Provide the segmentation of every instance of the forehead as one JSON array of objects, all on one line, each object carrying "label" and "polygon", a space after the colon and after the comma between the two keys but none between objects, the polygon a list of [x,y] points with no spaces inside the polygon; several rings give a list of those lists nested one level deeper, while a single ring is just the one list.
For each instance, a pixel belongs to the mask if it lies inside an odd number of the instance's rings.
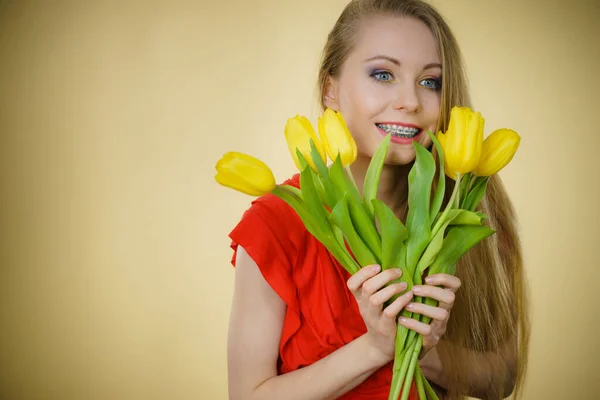
[{"label": "forehead", "polygon": [[418,68],[430,63],[440,62],[437,46],[431,30],[422,22],[414,18],[399,16],[376,16],[367,18],[361,22],[356,34],[353,51],[349,58],[364,60],[377,55],[384,55],[398,59],[403,64],[407,64]]}]

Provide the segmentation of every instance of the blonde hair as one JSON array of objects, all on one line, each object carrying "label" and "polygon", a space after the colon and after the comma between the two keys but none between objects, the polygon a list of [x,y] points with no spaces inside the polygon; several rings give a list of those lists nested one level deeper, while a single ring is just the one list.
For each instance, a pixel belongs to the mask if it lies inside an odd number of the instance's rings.
[{"label": "blonde hair", "polygon": [[[478,367],[473,354],[491,352],[486,365],[479,365],[493,371],[509,371],[509,375],[500,375],[500,381],[490,382],[490,390],[503,397],[509,396],[506,387],[514,378],[515,384],[513,394],[515,399],[520,398],[527,366],[530,325],[521,245],[519,239],[515,212],[499,176],[495,175],[490,178],[486,195],[478,208],[489,216],[488,223],[497,233],[474,247],[458,262],[456,275],[461,279],[462,286],[457,295],[444,338],[437,347],[446,374],[450,380],[446,395],[451,399],[465,399],[469,391],[469,377]],[[445,131],[449,121],[450,111],[453,106],[471,106],[465,69],[459,47],[448,25],[434,7],[420,0],[353,0],[346,6],[329,35],[322,56],[318,80],[318,94],[322,109],[325,109],[324,94],[328,78],[338,76],[342,66],[351,51],[360,24],[365,18],[375,16],[402,16],[418,19],[429,27],[434,37],[442,63],[442,84],[440,113],[438,128]],[[516,365],[512,363],[504,348],[512,346],[518,347]],[[446,178],[447,192],[452,190],[455,181]],[[512,342],[516,336],[517,343]]]}]

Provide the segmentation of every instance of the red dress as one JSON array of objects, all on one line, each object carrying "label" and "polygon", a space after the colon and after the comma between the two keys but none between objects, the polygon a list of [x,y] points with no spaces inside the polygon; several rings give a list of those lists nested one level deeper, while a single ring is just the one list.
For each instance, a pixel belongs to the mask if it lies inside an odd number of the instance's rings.
[{"label": "red dress", "polygon": [[[276,196],[269,194],[256,199],[230,234],[234,254],[232,260],[234,267],[236,247],[240,244],[258,265],[264,278],[287,305],[279,351],[278,372],[282,374],[310,365],[367,332],[354,297],[345,284],[351,275],[330,254],[324,246],[306,230],[301,220],[292,208]],[[380,400],[388,398],[392,375],[392,362],[374,373],[356,388],[339,398],[345,400]],[[294,175],[286,183],[299,187],[299,175]],[[413,385],[409,399],[419,398]]]}]

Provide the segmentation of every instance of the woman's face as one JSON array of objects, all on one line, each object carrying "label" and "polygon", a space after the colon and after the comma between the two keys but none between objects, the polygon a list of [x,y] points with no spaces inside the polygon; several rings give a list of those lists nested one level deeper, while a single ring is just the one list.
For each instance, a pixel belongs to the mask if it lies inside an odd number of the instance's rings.
[{"label": "woman's face", "polygon": [[372,158],[379,144],[388,133],[392,132],[392,142],[385,163],[399,165],[408,164],[414,160],[415,152],[412,142],[416,141],[428,148],[431,144],[431,140],[425,131],[430,130],[435,134],[440,110],[441,86],[441,63],[433,35],[425,24],[415,19],[404,17],[387,17],[379,16],[364,20],[360,27],[352,50],[342,67],[338,76],[330,79],[324,94],[325,105],[342,113],[357,144],[359,154]]}]

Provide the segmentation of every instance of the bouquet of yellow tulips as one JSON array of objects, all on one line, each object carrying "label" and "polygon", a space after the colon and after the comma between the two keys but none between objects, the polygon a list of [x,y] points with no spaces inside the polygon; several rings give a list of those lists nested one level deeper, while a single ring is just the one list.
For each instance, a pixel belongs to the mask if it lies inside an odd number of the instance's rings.
[{"label": "bouquet of yellow tulips", "polygon": [[[416,158],[409,175],[408,216],[404,224],[386,204],[376,198],[379,180],[391,138],[389,134],[380,144],[369,165],[361,194],[356,186],[349,167],[356,160],[357,148],[341,114],[328,108],[318,120],[319,137],[307,118],[298,116],[289,119],[285,127],[285,134],[291,155],[300,172],[300,188],[277,184],[271,170],[261,161],[249,155],[231,152],[218,161],[216,179],[220,184],[253,196],[272,193],[290,205],[300,217],[308,231],[321,242],[349,273],[353,274],[365,265],[378,264],[384,269],[401,268],[403,273],[400,280],[407,282],[409,290],[423,281],[424,275],[441,273],[454,274],[457,261],[471,248],[495,232],[484,224],[487,215],[475,210],[485,194],[488,178],[499,171],[511,161],[519,145],[520,136],[512,130],[500,128],[483,141],[484,121],[480,114],[466,107],[452,108],[448,131],[436,135],[427,131],[438,153],[437,165],[432,153],[415,141]],[[418,365],[418,358],[422,345],[422,336],[398,323],[392,385],[388,399],[408,398],[410,386],[415,382],[420,399],[438,399]],[[456,181],[449,202],[444,206],[446,175]],[[403,310],[403,316],[430,323],[430,318]],[[413,301],[436,306],[435,301],[416,297]],[[436,168],[438,173],[437,184],[433,190]],[[326,154],[333,161],[328,166]]]}]

